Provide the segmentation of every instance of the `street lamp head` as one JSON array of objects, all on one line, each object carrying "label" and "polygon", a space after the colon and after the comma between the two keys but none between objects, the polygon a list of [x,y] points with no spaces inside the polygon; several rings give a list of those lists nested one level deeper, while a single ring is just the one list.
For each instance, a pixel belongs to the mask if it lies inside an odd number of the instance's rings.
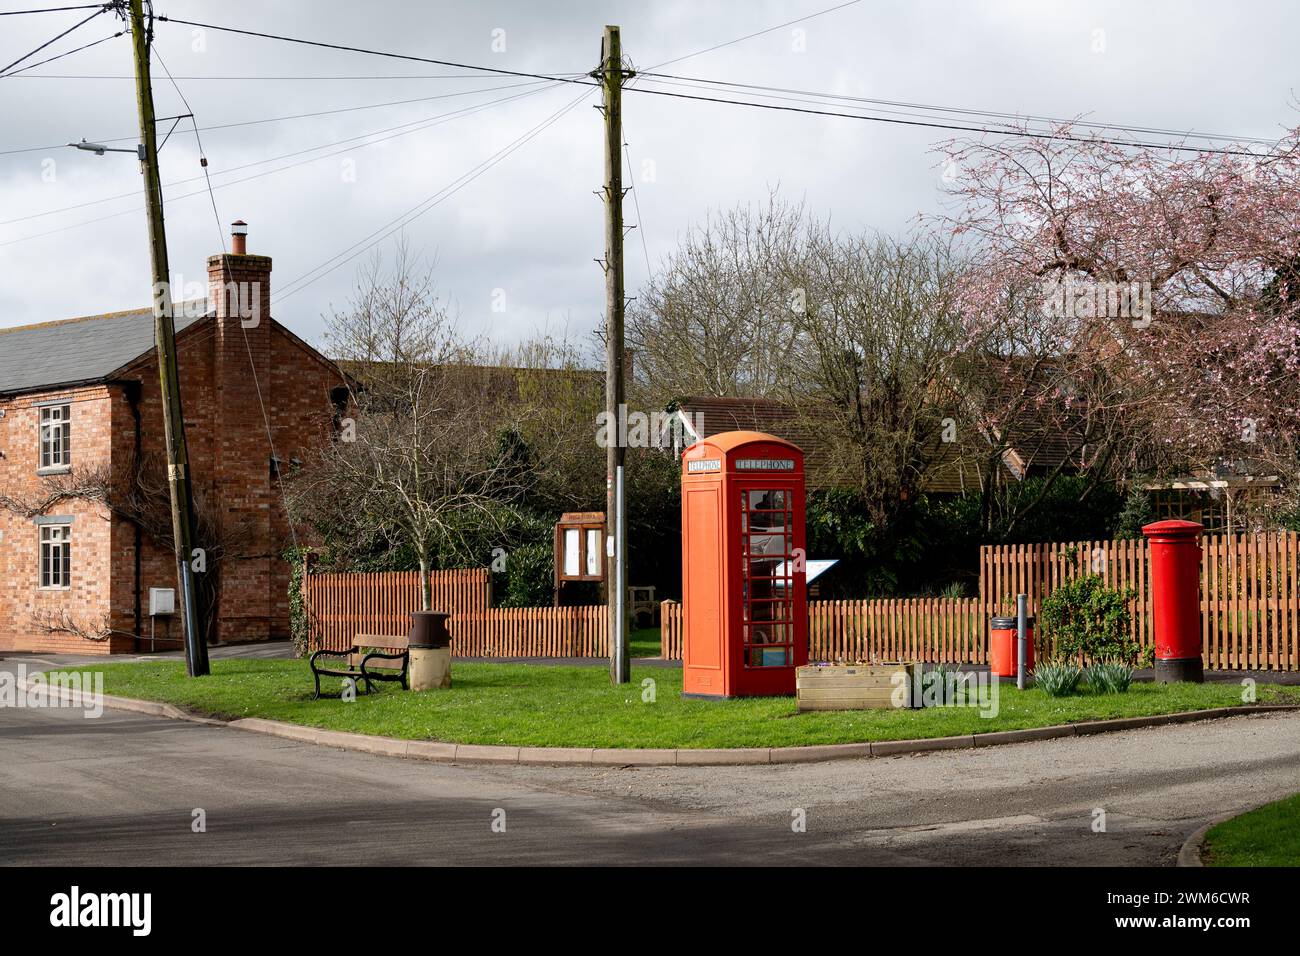
[{"label": "street lamp head", "polygon": [[137,155],[141,162],[145,162],[145,150],[142,144],[132,149],[123,149],[105,146],[101,144],[88,142],[83,139],[80,143],[68,143],[69,147],[92,152],[100,156],[108,152],[132,153]]},{"label": "street lamp head", "polygon": [[67,144],[71,147],[92,152],[101,156],[105,154],[108,149],[108,147],[95,143],[89,143],[83,139],[80,143],[73,143]]}]

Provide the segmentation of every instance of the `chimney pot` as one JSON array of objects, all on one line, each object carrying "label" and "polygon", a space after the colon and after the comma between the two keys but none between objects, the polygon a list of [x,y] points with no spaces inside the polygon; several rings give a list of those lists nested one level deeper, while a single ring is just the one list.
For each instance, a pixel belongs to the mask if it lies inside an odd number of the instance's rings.
[{"label": "chimney pot", "polygon": [[247,223],[242,220],[237,220],[231,225],[232,245],[232,253],[235,255],[247,255],[246,240],[248,229]]}]

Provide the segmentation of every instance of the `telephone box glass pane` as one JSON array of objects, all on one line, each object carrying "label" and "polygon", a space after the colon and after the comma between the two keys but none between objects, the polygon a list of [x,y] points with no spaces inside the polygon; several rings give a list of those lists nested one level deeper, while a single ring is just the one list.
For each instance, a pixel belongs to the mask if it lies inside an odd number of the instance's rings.
[{"label": "telephone box glass pane", "polygon": [[748,648],[746,664],[751,667],[773,667],[790,666],[790,659],[791,647],[752,647]]},{"label": "telephone box glass pane", "polygon": [[597,529],[588,529],[586,533],[586,574],[590,576],[599,576],[601,572],[601,557],[600,538],[601,532]]},{"label": "telephone box glass pane", "polygon": [[748,491],[748,509],[752,511],[787,511],[787,493],[782,490],[772,490],[770,491]]},{"label": "telephone box glass pane", "polygon": [[743,557],[742,564],[742,628],[744,647],[743,660],[745,667],[785,667],[791,665],[793,640],[792,515],[792,498],[786,490],[746,490],[740,494]]},{"label": "telephone box glass pane", "polygon": [[792,609],[787,601],[781,600],[758,600],[750,602],[748,609],[750,614],[749,620],[756,622],[771,621],[782,621],[789,620],[789,613]]},{"label": "telephone box glass pane", "polygon": [[789,543],[788,536],[778,533],[773,534],[759,533],[754,533],[747,536],[747,552],[752,555],[772,555],[783,556],[789,552]]},{"label": "telephone box glass pane", "polygon": [[786,527],[785,520],[787,516],[785,512],[767,511],[750,511],[749,516],[749,530],[756,532],[763,531],[771,531],[779,533]]},{"label": "telephone box glass pane", "polygon": [[580,564],[580,529],[573,528],[564,530],[564,549],[563,562],[564,574],[570,576],[577,576],[581,575]]}]

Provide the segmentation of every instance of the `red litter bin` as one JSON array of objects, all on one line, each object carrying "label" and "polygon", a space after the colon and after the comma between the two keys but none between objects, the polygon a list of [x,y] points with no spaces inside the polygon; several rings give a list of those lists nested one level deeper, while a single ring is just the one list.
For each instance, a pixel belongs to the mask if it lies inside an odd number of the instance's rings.
[{"label": "red litter bin", "polygon": [[[1017,670],[1018,652],[1018,626],[1016,617],[995,617],[990,618],[990,641],[989,652],[991,673],[998,678],[1014,678],[1018,676]],[[1034,616],[1027,617],[1026,664],[1027,673],[1034,668]]]}]

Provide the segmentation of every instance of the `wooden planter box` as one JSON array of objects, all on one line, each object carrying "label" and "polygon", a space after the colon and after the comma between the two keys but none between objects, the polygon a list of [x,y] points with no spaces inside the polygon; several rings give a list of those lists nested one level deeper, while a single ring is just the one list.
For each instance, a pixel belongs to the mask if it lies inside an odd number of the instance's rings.
[{"label": "wooden planter box", "polygon": [[905,663],[828,665],[799,667],[796,671],[796,690],[799,711],[872,709],[895,709],[895,694],[898,686],[895,675],[905,674],[907,678],[903,690],[903,707],[921,707],[921,700],[914,700],[915,679],[922,665],[916,662]]}]

